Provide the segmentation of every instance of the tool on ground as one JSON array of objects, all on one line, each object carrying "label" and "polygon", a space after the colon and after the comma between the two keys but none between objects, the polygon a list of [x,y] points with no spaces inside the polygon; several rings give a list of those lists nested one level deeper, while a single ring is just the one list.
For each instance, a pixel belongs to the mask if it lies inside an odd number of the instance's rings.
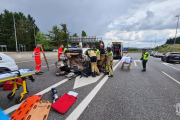
[{"label": "tool on ground", "polygon": [[31,110],[30,111],[25,119],[26,120],[47,120],[50,110],[51,106],[51,103],[48,101],[40,101],[39,103],[35,103]]},{"label": "tool on ground", "polygon": [[54,88],[51,89],[53,96],[53,102],[54,104],[56,100],[57,102],[58,96],[58,94],[56,89]]},{"label": "tool on ground", "polygon": [[[15,91],[18,90],[18,85],[22,85],[23,87],[23,92],[21,94],[15,101],[17,104],[21,103],[23,100],[24,94],[26,94],[30,92],[27,89],[27,85],[26,81],[27,77],[33,82],[35,81],[33,77],[31,76],[33,75],[37,72],[36,70],[26,69],[20,69],[22,70],[3,72],[5,73],[0,74],[0,82],[11,81],[13,81],[14,87],[11,93],[10,92],[7,96],[8,99],[13,99],[15,95]],[[20,77],[22,79],[22,83],[17,82],[17,81]]]},{"label": "tool on ground", "polygon": [[68,110],[75,102],[77,99],[77,97],[72,96],[74,95],[70,95],[66,93],[64,95],[59,98],[56,102],[52,104],[51,108],[58,112],[62,114],[65,114]]},{"label": "tool on ground", "polygon": [[41,100],[42,96],[43,95],[30,95],[32,96],[28,96],[26,99],[20,106],[13,114],[10,118],[10,119],[15,120],[24,120],[27,116],[34,104],[39,102]]},{"label": "tool on ground", "polygon": [[43,54],[45,61],[48,69],[49,71],[49,66],[47,60],[43,49],[41,45],[41,50]]},{"label": "tool on ground", "polygon": [[76,77],[76,74],[72,72],[67,75],[65,75],[68,79],[69,80],[70,80],[75,77]]}]

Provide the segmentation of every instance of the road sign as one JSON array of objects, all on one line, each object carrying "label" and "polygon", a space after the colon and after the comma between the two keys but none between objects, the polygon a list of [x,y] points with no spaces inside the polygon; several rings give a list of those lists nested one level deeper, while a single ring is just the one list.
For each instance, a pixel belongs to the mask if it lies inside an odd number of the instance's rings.
[{"label": "road sign", "polygon": [[6,53],[7,51],[7,46],[5,45],[0,45],[0,46],[2,50],[3,53],[3,47],[6,48]]},{"label": "road sign", "polygon": [[128,50],[128,48],[123,48],[124,50]]}]

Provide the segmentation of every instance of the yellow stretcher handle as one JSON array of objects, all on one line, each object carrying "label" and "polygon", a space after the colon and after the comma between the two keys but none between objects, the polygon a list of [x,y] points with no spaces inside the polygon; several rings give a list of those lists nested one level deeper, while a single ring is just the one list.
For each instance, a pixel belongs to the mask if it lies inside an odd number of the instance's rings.
[{"label": "yellow stretcher handle", "polygon": [[2,80],[0,80],[0,83],[3,82],[15,79],[21,78],[33,75],[36,73],[32,73],[30,74],[24,75],[17,77],[10,78]]}]

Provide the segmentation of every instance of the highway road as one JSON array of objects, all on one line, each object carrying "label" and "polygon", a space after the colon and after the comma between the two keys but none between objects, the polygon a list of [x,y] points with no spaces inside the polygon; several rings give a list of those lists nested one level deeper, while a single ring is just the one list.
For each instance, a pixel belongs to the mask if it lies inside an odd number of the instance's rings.
[{"label": "highway road", "polygon": [[[78,93],[77,100],[67,112],[65,115],[60,114],[51,109],[49,115],[48,120],[70,120],[74,119],[83,120],[179,120],[180,116],[177,115],[176,110],[176,104],[180,102],[180,64],[170,63],[166,63],[162,61],[158,58],[150,57],[147,63],[147,72],[141,72],[142,68],[142,64],[140,60],[141,54],[139,53],[130,53],[126,55],[134,58],[129,71],[127,68],[121,69],[121,62],[118,60],[114,60],[114,77],[110,78],[102,74],[99,78],[93,79],[91,76],[87,79],[83,77],[79,79],[78,78],[70,80],[68,80],[63,76],[56,76],[55,74],[57,70],[54,64],[57,60],[57,58],[47,59],[50,66],[50,70],[48,72],[44,61],[42,61],[42,67],[43,75],[34,75],[36,82],[27,81],[28,91],[29,89],[29,94],[25,95],[25,98],[31,95],[38,94],[42,94],[43,96],[41,100],[47,100],[52,102],[52,94],[50,88],[54,87],[58,90],[58,95],[61,96],[69,91],[73,91]],[[0,106],[10,117],[18,106],[15,103],[15,99],[22,91],[22,87],[16,91],[16,95],[14,99],[10,100],[7,99],[7,94],[11,91],[4,91],[0,87]],[[16,62],[20,70],[25,68],[34,69],[35,66],[34,61],[24,61],[22,62]]]}]

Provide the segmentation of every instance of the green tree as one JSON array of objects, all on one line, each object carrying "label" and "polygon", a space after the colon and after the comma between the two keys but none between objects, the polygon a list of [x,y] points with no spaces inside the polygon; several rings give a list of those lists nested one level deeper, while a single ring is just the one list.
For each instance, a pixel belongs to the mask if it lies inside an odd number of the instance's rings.
[{"label": "green tree", "polygon": [[61,31],[63,34],[62,45],[63,43],[66,47],[67,45],[67,41],[69,41],[69,35],[70,33],[67,28],[67,25],[62,23],[63,24],[60,24],[62,28]]},{"label": "green tree", "polygon": [[81,36],[84,37],[82,36],[87,36],[85,31],[83,30]]},{"label": "green tree", "polygon": [[71,36],[75,37],[79,37],[77,35],[77,33],[75,33]]},{"label": "green tree", "polygon": [[14,14],[15,22],[16,31],[17,39],[17,44],[21,44],[26,45],[26,50],[33,50],[35,46],[34,31],[34,27],[32,26],[35,26],[35,31],[38,32],[39,30],[39,28],[35,24],[35,20],[29,15],[26,17],[22,12],[16,13],[18,12],[13,13],[8,11],[9,10],[4,10],[4,13],[1,13],[0,16],[0,44],[2,44],[7,45],[8,49],[8,50],[12,50],[14,51],[16,50],[15,39],[14,23],[13,16]]},{"label": "green tree", "polygon": [[36,36],[36,40],[38,44],[39,43],[43,45],[42,46],[44,50],[52,50],[53,48],[53,46],[51,45],[49,40],[47,40],[46,35],[42,33],[39,31]]}]

